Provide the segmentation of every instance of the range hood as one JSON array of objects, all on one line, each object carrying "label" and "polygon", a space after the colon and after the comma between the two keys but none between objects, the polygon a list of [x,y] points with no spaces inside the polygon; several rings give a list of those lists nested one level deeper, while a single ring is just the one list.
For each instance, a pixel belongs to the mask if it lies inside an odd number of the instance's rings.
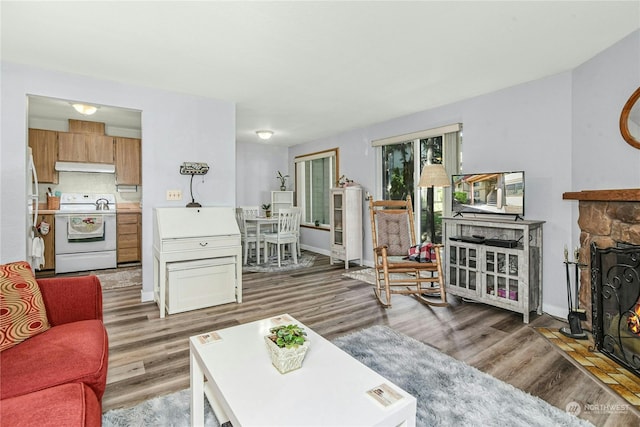
[{"label": "range hood", "polygon": [[115,164],[93,163],[67,162],[55,162],[55,170],[62,172],[78,172],[101,173],[109,173],[111,174],[115,173]]}]

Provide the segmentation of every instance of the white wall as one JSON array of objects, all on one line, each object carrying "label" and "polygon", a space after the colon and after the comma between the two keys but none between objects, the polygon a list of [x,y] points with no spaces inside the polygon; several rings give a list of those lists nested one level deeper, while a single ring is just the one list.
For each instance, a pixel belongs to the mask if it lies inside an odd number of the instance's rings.
[{"label": "white wall", "polygon": [[[508,170],[526,170],[526,219],[544,220],[543,293],[543,311],[564,318],[567,312],[563,257],[564,244],[572,247],[580,244],[574,228],[578,216],[573,202],[561,199],[564,192],[596,188],[639,188],[639,167],[640,151],[630,147],[619,137],[618,118],[625,101],[640,83],[640,35],[638,31],[573,72],[568,72],[438,108],[421,112],[291,148],[289,152],[290,165],[294,156],[335,147],[340,148],[340,173],[349,176],[373,194],[380,194],[376,186],[376,150],[371,148],[370,140],[423,130],[458,122],[463,123],[463,168],[465,172]],[[305,229],[302,235],[302,243],[327,254],[329,247],[329,237],[327,232]],[[372,246],[367,208],[363,200],[364,254],[367,265],[372,265]],[[596,169],[597,185],[590,181]],[[613,176],[602,168],[622,173]],[[608,90],[614,87],[614,95]]]},{"label": "white wall", "polygon": [[[236,172],[236,190],[238,206],[260,206],[265,203],[270,203],[271,197],[271,191],[280,190],[280,182],[276,177],[279,170],[285,175],[294,176],[289,169],[287,159],[287,147],[280,147],[263,143],[237,143],[236,148],[237,167]],[[287,178],[287,190],[294,190],[294,182],[293,178]]]},{"label": "white wall", "polygon": [[[619,119],[622,108],[630,96],[640,85],[640,29],[604,51],[574,70],[573,75],[572,100],[572,170],[571,191],[601,189],[640,188],[640,151],[623,140],[619,128]],[[570,202],[572,206],[573,228],[573,241],[579,242],[580,231],[577,224],[578,210],[578,201]]]},{"label": "white wall", "polygon": [[[143,240],[142,244],[143,264],[143,300],[149,300],[153,287],[152,237],[153,239],[152,208],[163,206],[186,206],[189,190],[189,177],[179,175],[179,165],[186,160],[208,162],[211,167],[203,182],[198,177],[194,181],[195,199],[203,205],[235,206],[235,170],[236,166],[235,139],[235,107],[233,103],[191,96],[46,70],[2,61],[1,101],[2,105],[1,117],[0,186],[1,191],[0,206],[0,259],[2,263],[25,259],[26,253],[27,203],[26,198],[27,95],[36,95],[67,99],[81,99],[86,102],[142,110],[142,176],[144,187],[143,200]],[[186,199],[180,202],[166,202],[165,198],[167,189],[181,189]]]},{"label": "white wall", "polygon": [[572,190],[577,191],[593,189],[628,188],[640,188],[640,150],[628,144],[623,140],[619,128],[619,119],[622,108],[630,96],[640,85],[640,29],[577,68],[573,71],[572,130],[573,134],[572,147]]}]

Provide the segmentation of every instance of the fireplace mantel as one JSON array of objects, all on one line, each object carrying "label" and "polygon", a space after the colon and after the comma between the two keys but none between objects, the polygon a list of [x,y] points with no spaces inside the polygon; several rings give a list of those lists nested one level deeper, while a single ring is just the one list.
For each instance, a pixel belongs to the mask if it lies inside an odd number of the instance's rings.
[{"label": "fireplace mantel", "polygon": [[570,200],[595,201],[610,201],[633,202],[640,202],[640,188],[634,189],[624,189],[602,190],[587,190],[576,192],[569,192],[563,193],[563,200]]}]

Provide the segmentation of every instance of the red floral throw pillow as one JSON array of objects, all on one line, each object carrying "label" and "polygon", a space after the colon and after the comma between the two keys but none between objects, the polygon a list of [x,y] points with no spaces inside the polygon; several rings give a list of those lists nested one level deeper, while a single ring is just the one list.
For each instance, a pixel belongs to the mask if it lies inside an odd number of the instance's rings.
[{"label": "red floral throw pillow", "polygon": [[0,352],[8,349],[29,338],[47,330],[50,328],[41,292],[29,264],[23,261],[8,264],[0,265]]}]

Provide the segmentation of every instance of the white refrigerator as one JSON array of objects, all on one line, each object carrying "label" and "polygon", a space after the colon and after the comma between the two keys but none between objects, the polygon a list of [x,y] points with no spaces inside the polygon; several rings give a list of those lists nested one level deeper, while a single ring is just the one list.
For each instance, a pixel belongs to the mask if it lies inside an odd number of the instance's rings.
[{"label": "white refrigerator", "polygon": [[44,242],[37,230],[38,210],[39,199],[37,171],[34,164],[32,151],[31,147],[28,147],[27,170],[28,170],[26,187],[27,191],[28,216],[27,223],[27,250],[26,259],[34,270],[39,269],[44,266]]}]

